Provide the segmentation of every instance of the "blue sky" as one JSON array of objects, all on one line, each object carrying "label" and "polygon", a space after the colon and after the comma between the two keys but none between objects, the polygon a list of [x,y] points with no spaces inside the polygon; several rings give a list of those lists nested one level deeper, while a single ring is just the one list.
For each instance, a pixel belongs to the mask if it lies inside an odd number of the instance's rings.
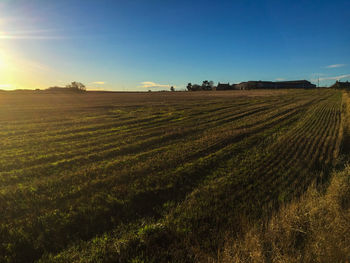
[{"label": "blue sky", "polygon": [[250,80],[278,80],[307,79],[316,83],[319,77],[322,85],[331,85],[336,79],[350,80],[350,1],[183,1],[151,0],[147,1],[69,0],[0,0],[0,89],[21,88],[44,88],[54,85],[62,85],[74,80],[84,82],[90,89],[129,90],[168,89],[170,84],[179,89],[184,88],[188,82],[199,83],[206,79],[215,81],[235,83]]}]

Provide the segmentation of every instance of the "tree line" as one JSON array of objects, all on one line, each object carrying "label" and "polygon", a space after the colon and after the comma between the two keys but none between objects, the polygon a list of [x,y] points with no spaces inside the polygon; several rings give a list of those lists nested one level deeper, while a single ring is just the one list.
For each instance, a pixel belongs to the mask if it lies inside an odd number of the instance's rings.
[{"label": "tree line", "polygon": [[75,81],[70,84],[69,84],[64,87],[60,87],[56,86],[48,88],[47,90],[50,91],[63,91],[80,92],[84,92],[86,91],[86,87],[84,84]]},{"label": "tree line", "polygon": [[213,90],[214,86],[214,83],[215,82],[206,80],[202,82],[202,85],[189,83],[187,85],[187,90],[190,91],[199,91],[204,90],[202,91],[209,90]]}]

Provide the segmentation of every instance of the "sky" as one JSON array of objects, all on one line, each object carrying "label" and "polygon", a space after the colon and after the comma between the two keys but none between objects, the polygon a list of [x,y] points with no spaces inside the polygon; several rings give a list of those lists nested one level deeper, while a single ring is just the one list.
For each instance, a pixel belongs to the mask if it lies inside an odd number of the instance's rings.
[{"label": "sky", "polygon": [[185,89],[188,82],[200,83],[204,80],[212,80],[216,83],[237,83],[250,80],[283,80],[306,79],[316,84],[320,79],[320,85],[330,85],[337,80],[345,81],[350,79],[350,1],[334,0],[330,1],[248,0],[231,1],[135,0],[131,1],[111,0],[0,0],[0,89],[44,89],[51,86],[62,86],[73,81],[83,82],[89,89],[102,90],[133,91],[168,89],[171,85],[178,89]]}]

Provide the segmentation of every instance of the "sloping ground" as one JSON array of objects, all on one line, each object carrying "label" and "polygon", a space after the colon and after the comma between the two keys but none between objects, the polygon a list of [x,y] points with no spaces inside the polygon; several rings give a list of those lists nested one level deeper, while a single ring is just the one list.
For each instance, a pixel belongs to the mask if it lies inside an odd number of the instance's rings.
[{"label": "sloping ground", "polygon": [[[246,227],[246,233],[242,236],[237,236],[234,234],[228,234],[226,244],[219,254],[217,262],[350,262],[350,186],[349,145],[350,118],[349,98],[346,92],[343,95],[343,122],[342,161],[346,166],[339,171],[332,173],[330,183],[318,186],[314,185],[299,199],[297,199],[284,207],[264,225],[255,224]],[[208,259],[203,259],[204,263]]]},{"label": "sloping ground", "polygon": [[0,262],[33,262],[41,258],[41,262],[192,262],[207,258],[216,258],[225,241],[228,232],[241,233],[246,225],[264,218],[269,218],[280,206],[301,195],[314,182],[327,182],[329,171],[337,159],[342,138],[342,92],[332,90],[292,90],[283,92],[243,93],[225,92],[162,94],[82,95],[71,97],[52,97],[34,98],[30,101],[0,97],[0,145],[2,149],[0,161],[0,232]]},{"label": "sloping ground", "polygon": [[217,262],[311,262],[350,262],[350,167],[346,166],[345,170],[331,174],[333,175],[329,186],[325,194],[321,193],[313,186],[300,200],[293,202],[282,209],[277,215],[273,216],[266,228],[256,226],[252,226],[243,237],[237,238],[231,238],[234,236],[229,235],[223,250],[219,254]]}]

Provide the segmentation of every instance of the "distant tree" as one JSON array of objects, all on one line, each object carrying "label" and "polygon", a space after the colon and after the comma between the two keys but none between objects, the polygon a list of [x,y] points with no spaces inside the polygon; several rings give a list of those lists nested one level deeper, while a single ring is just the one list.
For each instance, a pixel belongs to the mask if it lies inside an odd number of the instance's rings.
[{"label": "distant tree", "polygon": [[215,82],[206,80],[202,82],[202,85],[194,84],[188,83],[187,88],[188,91],[193,91],[210,90],[214,90],[214,83]]},{"label": "distant tree", "polygon": [[201,86],[197,84],[193,84],[192,87],[192,91],[198,91],[202,90],[202,86]]},{"label": "distant tree", "polygon": [[62,87],[56,86],[50,87],[47,89],[48,91],[61,92],[86,92],[86,88],[85,85],[79,82],[72,82],[72,83],[65,86],[66,87]]},{"label": "distant tree", "polygon": [[203,80],[202,86],[202,90],[212,90],[214,86],[214,82],[212,81],[205,80],[204,82]]},{"label": "distant tree", "polygon": [[209,85],[209,81],[207,80],[206,80],[202,82],[202,87],[205,87]]},{"label": "distant tree", "polygon": [[188,91],[192,91],[192,84],[190,83],[187,84],[187,89]]},{"label": "distant tree", "polygon": [[171,86],[170,89],[170,91],[174,92],[175,90],[173,86]]},{"label": "distant tree", "polygon": [[86,89],[85,85],[79,82],[73,81],[75,82],[73,82],[65,87],[73,90],[82,91],[80,92],[85,91],[86,91]]}]

